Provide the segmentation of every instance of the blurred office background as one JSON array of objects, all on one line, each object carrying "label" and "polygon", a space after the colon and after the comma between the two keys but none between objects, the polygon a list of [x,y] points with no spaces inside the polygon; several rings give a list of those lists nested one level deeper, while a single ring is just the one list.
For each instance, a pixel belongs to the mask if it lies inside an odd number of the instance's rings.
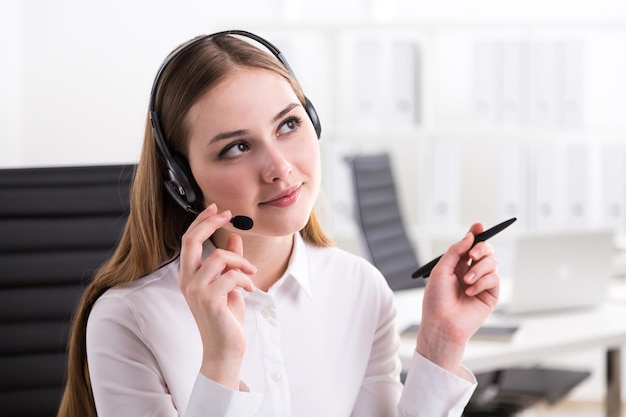
[{"label": "blurred office background", "polygon": [[618,248],[626,231],[626,6],[621,0],[537,0],[515,1],[481,0],[331,0],[165,1],[3,0],[0,5],[0,167],[19,167],[126,163],[138,160],[151,84],[160,62],[176,45],[196,35],[234,28],[251,30],[274,42],[285,54],[322,120],[324,180],[319,209],[328,232],[346,249],[358,251],[350,175],[344,156],[386,150],[392,157],[406,227],[425,261],[477,220],[489,225],[517,215],[514,233],[609,228],[615,231]]},{"label": "blurred office background", "polygon": [[626,232],[626,106],[626,5],[617,0],[589,1],[474,1],[356,0],[334,1],[275,0],[223,2],[195,1],[153,1],[5,0],[0,7],[0,167],[121,163],[137,161],[141,144],[149,91],[156,68],[171,49],[192,36],[229,28],[246,28],[267,37],[285,52],[302,85],[320,113],[323,126],[324,192],[319,209],[329,232],[344,245],[355,250],[351,183],[343,156],[385,150],[392,155],[402,207],[410,234],[425,257],[436,251],[431,242],[456,234],[477,219],[488,225],[517,215],[516,231],[551,230],[611,227],[620,235]]}]

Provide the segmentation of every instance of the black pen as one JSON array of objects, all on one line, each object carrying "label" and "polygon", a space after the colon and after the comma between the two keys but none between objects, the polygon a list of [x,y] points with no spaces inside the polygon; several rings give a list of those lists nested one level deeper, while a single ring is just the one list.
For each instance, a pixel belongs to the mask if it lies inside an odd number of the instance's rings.
[{"label": "black pen", "polygon": [[[499,224],[475,236],[474,242],[472,245],[472,247],[479,242],[484,241],[494,236],[509,226],[517,220],[515,217],[514,217]],[[437,263],[443,255],[439,256],[421,267],[411,275],[413,279],[414,278],[421,277],[427,278],[430,274],[432,270]]]}]

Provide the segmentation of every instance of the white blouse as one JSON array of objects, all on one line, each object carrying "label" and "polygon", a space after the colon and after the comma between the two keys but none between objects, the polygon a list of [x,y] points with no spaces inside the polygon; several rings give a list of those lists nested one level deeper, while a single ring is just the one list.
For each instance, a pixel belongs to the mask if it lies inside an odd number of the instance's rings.
[{"label": "white blouse", "polygon": [[[87,352],[94,397],[99,417],[143,416],[234,417],[258,416],[271,417],[325,417],[460,416],[477,383],[469,371],[465,379],[451,374],[415,353],[404,387],[400,382],[399,335],[395,325],[395,310],[393,294],[380,272],[365,260],[334,247],[321,248],[306,243],[296,234],[294,250],[286,273],[267,293],[259,290],[246,295],[245,331],[247,344],[240,377],[251,392],[233,391],[199,374],[202,355],[202,344],[195,321],[178,285],[179,258],[127,286],[110,289],[97,300],[89,317],[87,328]],[[215,248],[208,242],[205,246],[205,254]]]}]

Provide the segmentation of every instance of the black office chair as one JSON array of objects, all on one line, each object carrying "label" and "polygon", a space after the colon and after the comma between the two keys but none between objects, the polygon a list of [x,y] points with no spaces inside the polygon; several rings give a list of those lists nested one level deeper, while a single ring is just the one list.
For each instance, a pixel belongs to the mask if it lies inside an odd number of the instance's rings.
[{"label": "black office chair", "polygon": [[56,417],[61,397],[66,373],[66,347],[73,311],[85,285],[99,265],[111,254],[125,224],[129,203],[129,188],[134,169],[133,165],[0,169],[0,416]]},{"label": "black office chair", "polygon": [[411,279],[411,275],[418,267],[418,256],[408,237],[400,210],[394,177],[390,158],[387,153],[366,155],[358,155],[347,157],[353,176],[353,185],[355,198],[356,218],[363,240],[367,256],[386,278],[392,290],[396,291],[424,286],[424,279]]}]

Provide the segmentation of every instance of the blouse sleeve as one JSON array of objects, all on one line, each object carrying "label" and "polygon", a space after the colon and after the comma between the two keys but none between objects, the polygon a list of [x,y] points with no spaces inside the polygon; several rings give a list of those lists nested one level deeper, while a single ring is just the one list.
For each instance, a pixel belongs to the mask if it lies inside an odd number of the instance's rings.
[{"label": "blouse sleeve", "polygon": [[461,416],[477,385],[475,378],[469,370],[463,367],[464,378],[457,376],[438,366],[415,352],[411,362],[398,408],[398,415],[402,417],[408,416],[415,417],[456,417]]},{"label": "blouse sleeve", "polygon": [[[256,411],[259,407],[263,398],[263,394],[240,391],[235,391],[221,385],[207,378],[203,374],[198,374],[187,410],[186,417],[230,417],[251,416],[255,415]],[[219,398],[221,401],[206,401],[207,398]]]},{"label": "blouse sleeve", "polygon": [[87,351],[89,371],[98,417],[148,416],[160,417],[197,416],[210,417],[214,416],[243,417],[253,416],[262,400],[262,394],[233,391],[214,382],[198,373],[188,404],[176,404],[168,391],[166,382],[160,372],[158,363],[145,342],[138,324],[129,308],[119,298],[110,297],[98,299],[89,317],[87,328]]},{"label": "blouse sleeve", "polygon": [[352,415],[356,417],[378,417],[382,415],[404,417],[452,417],[461,415],[477,385],[475,378],[469,370],[462,368],[465,373],[462,378],[447,371],[415,352],[410,365],[404,387],[400,382],[401,365],[398,354],[400,338],[395,322],[396,318],[395,302],[391,290],[384,288],[379,301],[379,321],[374,337],[366,374]]}]

